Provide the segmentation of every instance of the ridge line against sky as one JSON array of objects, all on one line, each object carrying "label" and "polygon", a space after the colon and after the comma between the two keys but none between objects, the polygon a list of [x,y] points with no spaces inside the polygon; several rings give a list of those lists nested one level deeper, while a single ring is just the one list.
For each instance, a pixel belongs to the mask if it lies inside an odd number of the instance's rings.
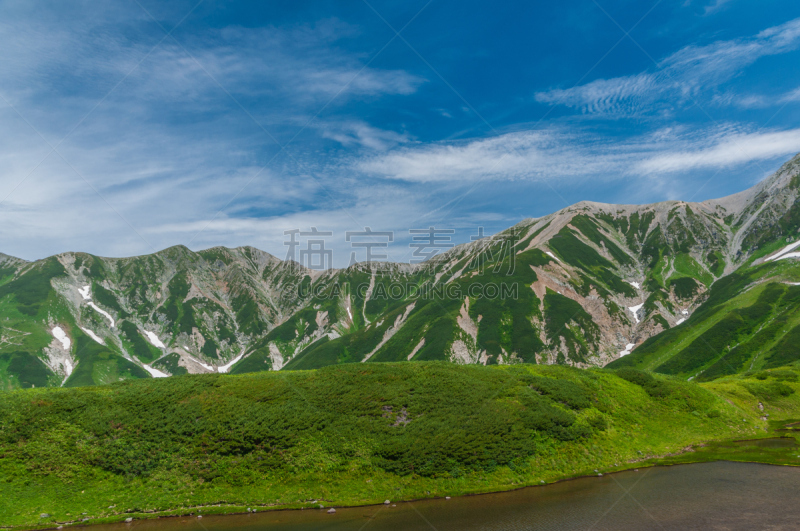
[{"label": "ridge line against sky", "polygon": [[[146,59],[59,148],[68,164],[51,155],[0,207],[0,252],[30,260],[76,249],[110,257],[147,253],[144,242],[69,169],[72,164],[156,249],[186,242],[204,225],[192,248],[250,245],[284,258],[284,230],[317,228],[334,232],[328,244],[337,251],[334,266],[347,265],[351,250],[343,232],[358,230],[348,212],[374,229],[397,232],[388,259],[407,255],[409,231],[432,223],[456,230],[453,243],[468,241],[483,226],[487,235],[526,219],[551,213],[560,194],[571,204],[584,200],[612,203],[648,203],[671,199],[711,199],[742,191],[767,176],[800,149],[800,3],[766,0],[756,6],[746,0],[621,2],[568,1],[555,6],[542,2],[512,2],[490,8],[482,3],[435,0],[402,34],[425,61],[401,42],[394,42],[364,67],[393,34],[365,5],[332,6],[307,1],[283,6],[204,2],[173,34],[179,44],[163,41],[145,58],[164,33],[134,2],[113,1],[90,9],[80,2],[47,3],[0,0],[0,47],[0,94],[50,141],[59,141],[135,63]],[[0,108],[0,196],[5,197],[48,152],[47,144],[4,103]],[[393,27],[403,27],[427,2],[372,2]],[[347,88],[283,153],[228,96],[227,90],[277,139],[285,143],[349,81]],[[168,29],[193,7],[193,2],[141,2]],[[442,222],[429,213],[478,184]],[[617,43],[621,34],[602,9],[626,28],[642,20],[631,35],[647,54],[630,42]],[[484,123],[425,64],[434,67],[491,125]],[[211,219],[273,156],[275,160],[215,219]],[[586,81],[573,85],[603,57]]]},{"label": "ridge line against sky", "polygon": [[[512,225],[504,228],[494,234],[485,234],[480,238],[478,233],[471,235],[467,241],[461,241],[451,246],[441,248],[439,252],[446,252],[458,246],[467,244],[485,237],[490,238],[494,236],[502,238],[501,232],[527,222],[537,222],[550,216],[555,215],[563,211],[569,211],[582,203],[587,202],[603,205],[614,206],[629,206],[646,207],[656,205],[661,202],[627,204],[623,203],[609,203],[589,200],[576,202],[564,207],[560,207],[536,217],[530,217],[518,220]],[[189,248],[189,246],[179,243],[150,252],[139,254],[112,256],[106,255],[98,255],[102,258],[114,260],[132,258],[160,253],[172,247],[181,246]],[[708,201],[719,201],[746,191],[751,188],[747,188],[723,197],[708,198],[701,201],[696,201],[678,198],[667,200],[662,202],[684,203],[691,205]],[[249,247],[264,251],[256,246],[249,244],[244,244],[236,246],[215,245],[210,247],[191,248],[195,252],[204,251],[219,247],[230,249]],[[418,261],[414,262],[408,261],[410,252],[406,252],[399,261],[377,259],[372,261],[396,264],[410,264],[421,265]],[[241,227],[250,231],[254,222],[261,223],[251,219],[240,219]],[[355,264],[351,263],[341,263],[334,269],[343,269]],[[288,258],[281,254],[268,253],[285,262]],[[12,258],[20,258],[0,251],[0,257],[5,256]],[[51,257],[61,253],[52,254],[37,259],[43,259]],[[379,248],[374,253],[384,253],[385,249]],[[199,222],[195,229],[196,231],[202,222],[206,227],[207,221]],[[171,227],[162,227],[162,230],[169,231]],[[799,153],[792,158],[800,157]],[[76,251],[63,251],[67,253]],[[27,260],[32,262],[37,260]],[[359,263],[364,261],[360,259]]]}]

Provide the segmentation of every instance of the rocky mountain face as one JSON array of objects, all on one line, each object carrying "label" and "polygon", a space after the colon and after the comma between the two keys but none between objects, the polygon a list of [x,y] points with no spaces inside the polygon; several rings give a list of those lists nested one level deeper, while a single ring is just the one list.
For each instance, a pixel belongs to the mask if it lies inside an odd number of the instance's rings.
[{"label": "rocky mountain face", "polygon": [[54,385],[94,385],[124,379],[190,373],[306,369],[347,362],[448,360],[459,363],[561,363],[579,366],[601,366],[634,353],[641,344],[691,320],[717,280],[753,267],[790,267],[797,259],[790,251],[778,260],[764,260],[797,239],[800,226],[800,156],[754,187],[730,197],[698,203],[672,201],[640,206],[582,202],[542,218],[529,219],[497,235],[457,247],[422,264],[361,263],[342,270],[313,271],[250,247],[193,252],[180,245],[148,256],[114,259],[69,252],[32,263],[0,254],[0,386],[6,388]]}]

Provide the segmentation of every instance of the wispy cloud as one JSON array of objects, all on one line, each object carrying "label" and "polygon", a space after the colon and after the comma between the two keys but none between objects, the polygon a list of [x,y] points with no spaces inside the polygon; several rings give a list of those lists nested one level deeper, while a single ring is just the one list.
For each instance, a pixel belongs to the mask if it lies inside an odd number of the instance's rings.
[{"label": "wispy cloud", "polygon": [[706,5],[704,9],[704,14],[709,15],[713,14],[723,9],[731,0],[713,0],[710,4]]},{"label": "wispy cloud", "polygon": [[599,170],[595,162],[582,158],[575,158],[575,147],[581,144],[575,136],[563,131],[530,131],[511,133],[489,138],[456,143],[443,143],[399,149],[386,154],[367,158],[356,163],[355,168],[368,174],[410,182],[447,182],[468,181],[486,178],[509,179],[546,179],[555,176],[562,178]]},{"label": "wispy cloud", "polygon": [[715,139],[708,145],[700,148],[669,152],[652,156],[635,166],[634,170],[646,174],[684,171],[701,168],[725,168],[750,162],[788,156],[800,152],[800,128],[791,130],[756,133],[738,133],[723,135]]},{"label": "wispy cloud", "polygon": [[0,45],[7,53],[0,55],[0,91],[17,106],[28,109],[41,127],[63,120],[67,129],[120,81],[125,79],[107,102],[125,113],[140,112],[142,118],[162,118],[165,112],[244,115],[225,93],[230,93],[261,121],[297,127],[335,97],[334,108],[357,98],[376,98],[384,96],[407,96],[414,93],[427,80],[404,70],[378,68],[367,64],[368,57],[348,49],[349,41],[358,34],[355,28],[334,19],[300,26],[248,28],[230,27],[180,36],[178,44],[170,38],[161,41],[164,32],[124,11],[109,13],[105,19],[76,20],[61,25],[27,20],[21,32],[12,19],[0,21]]},{"label": "wispy cloud", "polygon": [[560,183],[577,177],[594,176],[606,181],[702,168],[720,168],[750,162],[788,156],[800,151],[800,129],[777,131],[746,132],[742,127],[724,126],[684,132],[669,127],[650,134],[624,140],[588,134],[571,134],[561,130],[514,132],[487,139],[480,139],[457,144],[449,143],[397,149],[389,153],[367,158],[356,163],[357,169],[371,175],[409,182],[473,182],[477,180],[527,180]]},{"label": "wispy cloud", "polygon": [[800,86],[798,88],[785,94],[780,100],[782,103],[789,102],[800,102]]},{"label": "wispy cloud", "polygon": [[[21,3],[0,24],[0,91],[13,108],[0,101],[0,188],[0,236],[4,251],[30,259],[65,250],[83,250],[113,255],[151,252],[153,248],[187,242],[196,235],[190,231],[160,231],[157,227],[201,227],[213,219],[279,219],[324,203],[332,211],[346,192],[327,174],[320,178],[317,160],[334,141],[344,146],[383,150],[407,141],[406,135],[377,128],[338,111],[353,100],[368,101],[413,94],[425,80],[404,70],[367,66],[369,56],[353,49],[350,40],[358,35],[358,29],[334,19],[282,27],[245,28],[236,26],[181,34],[178,38],[191,56],[169,38],[157,45],[165,35],[137,9],[108,6],[86,15],[65,6],[62,21],[50,14],[39,18]],[[285,153],[250,117],[285,144],[335,95],[322,123],[307,128],[302,150]],[[257,244],[265,239],[256,233],[218,235],[211,224],[208,234],[199,234],[195,244]],[[58,147],[59,154],[44,155],[81,121],[81,125]]]},{"label": "wispy cloud", "polygon": [[705,91],[710,91],[723,84],[762,57],[784,53],[797,49],[800,44],[800,18],[768,29],[754,36],[742,39],[719,41],[703,46],[687,46],[664,59],[652,70],[633,75],[607,79],[600,79],[569,89],[556,89],[535,93],[535,99],[541,103],[566,106],[587,113],[618,114],[623,115],[658,112],[692,100]]},{"label": "wispy cloud", "polygon": [[355,146],[381,151],[409,141],[408,135],[376,128],[362,121],[347,121],[338,123],[324,122],[315,125],[324,138],[332,139],[346,147]]},{"label": "wispy cloud", "polygon": [[[777,96],[742,96],[723,84],[760,57],[797,48],[800,21],[793,21],[751,37],[686,48],[665,58],[658,67],[628,76],[598,80],[572,90],[554,90],[537,95],[541,102],[566,106],[616,120],[556,119],[534,130],[514,122],[515,110],[499,108],[505,101],[524,101],[529,89],[522,85],[501,93],[471,85],[481,62],[442,55],[447,79],[505,133],[462,140],[483,125],[443,84],[426,73],[417,56],[401,45],[372,60],[389,37],[371,27],[372,13],[359,26],[331,17],[309,19],[305,8],[276,19],[272,10],[259,20],[290,21],[276,27],[249,20],[249,11],[198,11],[175,35],[178,45],[154,24],[134,2],[88,5],[80,0],[42,6],[36,2],[5,2],[0,27],[0,93],[46,138],[47,142],[0,100],[0,200],[11,194],[0,208],[0,251],[32,259],[71,249],[116,256],[144,253],[177,243],[193,247],[255,245],[282,257],[284,229],[317,227],[338,233],[364,228],[401,231],[444,221],[464,227],[482,224],[500,230],[527,216],[547,214],[573,200],[650,201],[683,195],[702,172],[725,167],[743,174],[724,191],[739,191],[750,161],[774,163],[800,149],[794,124],[764,131],[735,120],[756,120],[754,111],[777,100],[800,101],[800,90]],[[679,113],[664,112],[659,119],[627,123],[618,116],[663,111],[708,91],[731,112],[727,126],[711,126],[692,119],[682,126]],[[44,155],[83,119],[58,149],[60,154]],[[481,37],[465,30],[454,46]],[[169,3],[162,9],[180,19],[182,8]],[[478,44],[489,47],[498,40],[495,34]],[[545,87],[562,81],[552,71]],[[639,196],[621,193],[639,186]],[[745,117],[733,114],[740,108],[749,109]],[[528,26],[520,38],[530,38]]]}]

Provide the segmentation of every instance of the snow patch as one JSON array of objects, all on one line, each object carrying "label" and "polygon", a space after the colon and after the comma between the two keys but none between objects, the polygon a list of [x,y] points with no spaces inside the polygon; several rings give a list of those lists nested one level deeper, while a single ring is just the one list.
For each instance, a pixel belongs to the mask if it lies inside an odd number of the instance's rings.
[{"label": "snow patch", "polygon": [[676,323],[676,325],[678,325],[686,321],[686,319],[684,318],[680,318]]},{"label": "snow patch", "polygon": [[151,343],[155,346],[159,348],[166,348],[164,344],[163,344],[155,333],[148,331],[144,331],[145,334]]},{"label": "snow patch", "polygon": [[[73,371],[74,368],[70,359],[65,359],[63,362],[63,366],[67,377],[69,377]],[[66,377],[65,379],[64,381],[66,381]],[[63,386],[63,381],[62,383]]]},{"label": "snow patch", "polygon": [[112,328],[116,327],[115,326],[115,322],[111,315],[97,306],[97,305],[92,302],[90,293],[91,289],[91,285],[87,285],[82,288],[79,288],[78,291],[84,300],[89,302],[86,303],[109,320]]},{"label": "snow patch", "polygon": [[637,290],[641,289],[640,285],[638,282],[628,281],[626,280],[625,282],[629,283],[631,285],[637,289]]},{"label": "snow patch", "polygon": [[776,259],[778,260],[782,260],[788,258],[800,258],[800,252],[790,252],[792,253],[785,254],[783,255]]},{"label": "snow patch", "polygon": [[629,343],[630,344],[626,344],[625,350],[619,352],[620,357],[630,354],[633,349],[635,346],[635,344]]},{"label": "snow patch", "polygon": [[70,339],[62,328],[56,325],[51,331],[52,334],[62,345],[65,351],[70,351],[71,341]]},{"label": "snow patch", "polygon": [[689,311],[685,309],[683,309],[682,311],[681,309],[681,314],[684,315],[689,315]]},{"label": "snow patch", "polygon": [[81,327],[81,330],[98,343],[102,345],[106,345],[105,344],[104,340],[95,334],[92,330],[85,328]]},{"label": "snow patch", "polygon": [[143,364],[143,368],[149,372],[153,378],[160,378],[169,377],[169,375],[149,366],[145,364]]},{"label": "snow patch", "polygon": [[244,349],[243,348],[242,352],[227,364],[222,366],[219,366],[217,369],[219,373],[227,373],[232,366],[239,361],[243,357],[245,353]]},{"label": "snow patch", "polygon": [[95,304],[90,301],[86,303],[99,313],[107,318],[110,322],[112,328],[116,327],[115,326],[115,322],[112,316],[107,312],[100,308]]},{"label": "snow patch", "polygon": [[545,253],[552,258],[561,263],[563,263],[560,259],[555,256],[552,252],[546,251]]},{"label": "snow patch", "polygon": [[636,324],[640,324],[640,320],[638,316],[638,312],[644,305],[644,303],[631,307],[628,307],[629,311],[631,311],[633,315]]},{"label": "snow patch", "polygon": [[346,308],[348,315],[348,316],[351,322],[353,321],[353,319],[351,311],[349,307]]},{"label": "snow patch", "polygon": [[[788,245],[775,254],[765,259],[765,261],[770,261],[790,257],[788,256],[782,256],[800,246],[800,239],[798,241]],[[800,253],[790,253],[796,255],[800,255]]]},{"label": "snow patch", "polygon": [[213,367],[202,362],[191,356],[186,356],[192,361],[196,363],[204,368],[209,371],[214,372],[214,368]]}]

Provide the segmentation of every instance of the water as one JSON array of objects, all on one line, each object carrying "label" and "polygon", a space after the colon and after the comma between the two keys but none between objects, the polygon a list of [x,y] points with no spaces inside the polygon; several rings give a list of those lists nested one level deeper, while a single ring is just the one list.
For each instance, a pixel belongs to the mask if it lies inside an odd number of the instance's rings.
[{"label": "water", "polygon": [[750,446],[764,448],[792,448],[797,446],[797,442],[795,438],[791,437],[783,437],[779,438],[771,438],[735,441],[732,443],[738,446]]},{"label": "water", "polygon": [[172,518],[93,527],[97,531],[296,531],[322,530],[327,531],[383,530],[388,531],[538,530],[547,531],[584,529],[601,530],[644,530],[661,529],[706,530],[797,529],[800,525],[800,505],[797,492],[800,487],[800,468],[743,463],[718,462],[646,469],[571,481],[503,493],[439,500],[398,503],[396,507],[380,506],[340,509],[332,516],[321,510],[283,511],[241,515]]}]

